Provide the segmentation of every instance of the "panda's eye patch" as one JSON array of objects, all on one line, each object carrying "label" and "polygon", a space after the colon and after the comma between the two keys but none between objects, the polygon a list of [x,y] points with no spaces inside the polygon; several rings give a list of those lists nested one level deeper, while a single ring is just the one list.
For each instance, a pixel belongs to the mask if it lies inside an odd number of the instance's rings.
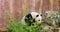
[{"label": "panda's eye patch", "polygon": [[36,15],[37,18],[39,15]]}]

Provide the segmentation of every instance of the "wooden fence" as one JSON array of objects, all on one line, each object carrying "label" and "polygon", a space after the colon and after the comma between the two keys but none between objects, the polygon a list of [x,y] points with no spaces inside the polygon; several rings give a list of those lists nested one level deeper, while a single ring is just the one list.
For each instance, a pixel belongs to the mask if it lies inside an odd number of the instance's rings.
[{"label": "wooden fence", "polygon": [[[54,10],[55,11],[59,9],[59,8],[58,4],[59,6],[58,1],[60,0],[0,0],[0,28],[2,28],[4,29],[4,26],[5,28],[8,23],[7,18],[8,20],[8,15],[7,17],[6,12],[7,10],[9,14],[10,12],[14,17],[15,19],[19,21],[23,16],[23,15],[28,13],[32,11],[34,11],[44,14],[45,10],[46,11]],[[3,29],[1,29],[1,30],[2,30]]]}]

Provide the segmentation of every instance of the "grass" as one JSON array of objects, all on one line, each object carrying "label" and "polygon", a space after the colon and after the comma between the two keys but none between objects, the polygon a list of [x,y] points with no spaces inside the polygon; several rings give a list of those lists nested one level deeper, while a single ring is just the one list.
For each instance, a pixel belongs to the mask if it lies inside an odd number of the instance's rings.
[{"label": "grass", "polygon": [[30,26],[22,24],[21,23],[20,21],[16,21],[11,17],[10,16],[9,24],[8,29],[7,27],[8,31],[13,32],[43,32],[43,30],[41,24],[37,22],[33,24],[35,25],[34,26]]},{"label": "grass", "polygon": [[[35,25],[33,26],[28,26],[23,24],[22,25],[20,21],[15,21],[13,17],[10,15],[9,26],[7,27],[8,31],[13,32],[48,32],[46,31],[45,31],[41,25],[42,24],[37,22],[33,24]],[[55,26],[56,24],[59,28],[60,26],[60,13],[58,12],[59,13],[47,14],[52,16],[47,16],[49,17],[45,19],[47,19],[46,21],[50,22],[49,21],[50,20],[50,21],[53,25],[53,22]],[[48,20],[48,18],[51,18],[49,20]],[[28,20],[27,19],[27,21],[28,21]]]}]

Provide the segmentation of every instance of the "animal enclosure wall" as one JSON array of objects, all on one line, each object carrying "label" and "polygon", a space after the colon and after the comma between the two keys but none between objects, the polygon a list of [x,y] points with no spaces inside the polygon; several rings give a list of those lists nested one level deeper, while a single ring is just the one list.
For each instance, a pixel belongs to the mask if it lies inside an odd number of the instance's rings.
[{"label": "animal enclosure wall", "polygon": [[0,28],[3,28],[4,30],[4,26],[5,28],[8,23],[8,19],[10,18],[6,15],[6,11],[8,11],[8,13],[10,13],[14,16],[15,20],[19,21],[23,16],[24,15],[32,11],[34,11],[44,14],[45,11],[55,10],[54,11],[59,9],[58,6],[59,8],[58,3],[59,0],[0,0]]}]

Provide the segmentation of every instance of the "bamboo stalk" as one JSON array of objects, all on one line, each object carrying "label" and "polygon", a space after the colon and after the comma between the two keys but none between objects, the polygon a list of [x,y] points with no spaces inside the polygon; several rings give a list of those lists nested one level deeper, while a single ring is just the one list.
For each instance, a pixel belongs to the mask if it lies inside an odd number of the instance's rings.
[{"label": "bamboo stalk", "polygon": [[[58,2],[58,7],[60,7],[60,0],[58,0],[59,4]],[[59,9],[60,11],[60,8],[58,8]]]},{"label": "bamboo stalk", "polygon": [[53,11],[53,0],[50,0],[51,6],[51,11]]},{"label": "bamboo stalk", "polygon": [[10,12],[13,13],[13,0],[9,0],[9,5],[10,3],[9,8],[10,6]]},{"label": "bamboo stalk", "polygon": [[3,7],[0,7],[4,10],[6,10],[4,4],[5,0],[1,0],[1,6]]},{"label": "bamboo stalk", "polygon": [[27,14],[28,10],[28,8],[27,10],[28,6],[27,1],[29,0],[24,0],[23,9],[23,15]]},{"label": "bamboo stalk", "polygon": [[43,0],[40,0],[40,8],[39,11],[41,15],[42,12]]},{"label": "bamboo stalk", "polygon": [[32,11],[36,10],[35,9],[35,1],[37,0],[32,0]]}]

